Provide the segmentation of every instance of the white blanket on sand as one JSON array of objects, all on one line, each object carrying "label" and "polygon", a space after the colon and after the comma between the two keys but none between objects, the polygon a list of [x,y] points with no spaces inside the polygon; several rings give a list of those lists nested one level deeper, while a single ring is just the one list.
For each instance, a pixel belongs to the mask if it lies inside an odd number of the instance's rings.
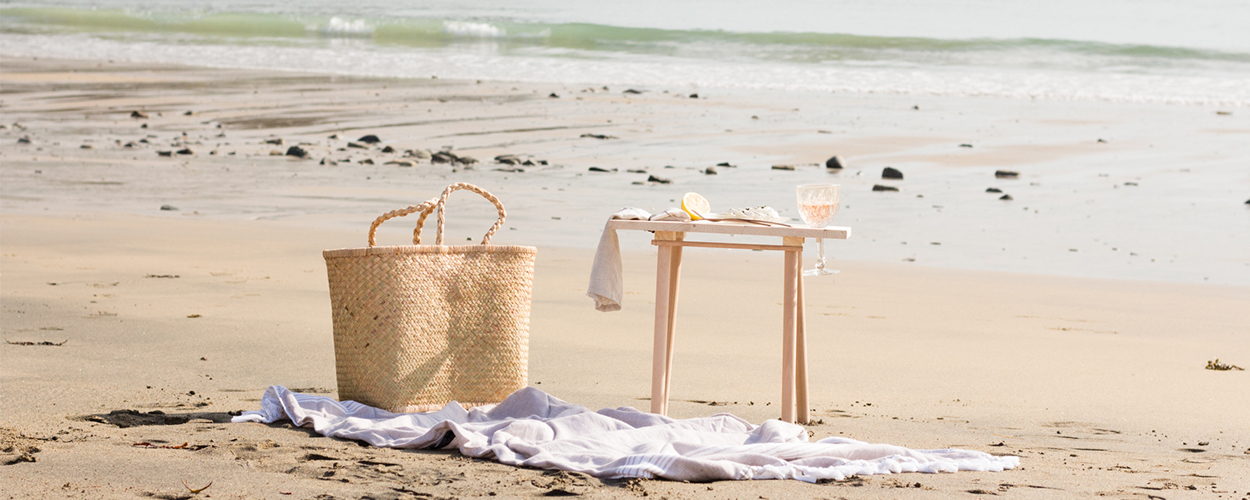
[{"label": "white blanket on sand", "polygon": [[679,420],[626,408],[593,411],[560,400],[532,387],[519,390],[497,405],[466,410],[454,401],[435,413],[396,414],[350,401],[339,402],[327,397],[294,393],[281,386],[270,386],[263,395],[261,411],[246,412],[232,421],[269,423],[287,418],[300,426],[309,425],[325,436],[360,440],[379,447],[458,450],[466,456],[496,460],[504,464],[580,472],[603,478],[662,478],[684,481],[767,479],[840,480],[850,476],[907,472],[1003,471],[1018,466],[1019,458],[958,449],[918,450],[833,437],[810,443],[804,427],[772,419],[758,426],[728,414]]}]

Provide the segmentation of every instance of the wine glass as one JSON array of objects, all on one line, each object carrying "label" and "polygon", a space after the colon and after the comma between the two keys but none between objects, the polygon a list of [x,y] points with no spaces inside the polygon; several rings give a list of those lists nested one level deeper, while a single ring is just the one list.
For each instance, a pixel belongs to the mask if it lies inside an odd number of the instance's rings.
[{"label": "wine glass", "polygon": [[[840,185],[832,184],[799,185],[796,190],[800,216],[805,223],[814,228],[823,228],[827,226],[832,218],[837,213],[840,201]],[[815,269],[804,270],[802,274],[806,276],[815,276],[835,274],[838,270],[825,269],[825,256],[822,238],[817,238],[818,248],[816,265]]]}]

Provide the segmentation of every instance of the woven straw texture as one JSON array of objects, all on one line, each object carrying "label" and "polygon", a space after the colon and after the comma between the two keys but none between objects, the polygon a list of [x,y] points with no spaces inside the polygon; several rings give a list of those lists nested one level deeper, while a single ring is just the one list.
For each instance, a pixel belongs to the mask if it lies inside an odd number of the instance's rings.
[{"label": "woven straw texture", "polygon": [[[504,218],[503,205],[483,190],[467,184],[453,184],[435,205],[434,200],[381,216],[370,230],[370,247],[325,251],[331,299],[339,399],[356,401],[395,412],[432,411],[455,399],[466,407],[496,403],[527,384],[529,319],[536,247],[486,245]],[[443,222],[441,209],[450,191],[466,189],[481,193],[499,207],[500,219],[479,245],[425,245],[372,247],[376,226],[387,218],[421,212],[420,222],[437,208]],[[419,241],[420,224],[413,239]]]}]

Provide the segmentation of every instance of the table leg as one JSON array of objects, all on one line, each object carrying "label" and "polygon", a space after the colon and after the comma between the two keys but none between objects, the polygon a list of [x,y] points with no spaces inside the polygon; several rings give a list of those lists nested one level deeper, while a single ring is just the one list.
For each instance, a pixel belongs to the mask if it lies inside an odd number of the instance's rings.
[{"label": "table leg", "polygon": [[[798,423],[805,424],[810,421],[810,409],[808,395],[807,353],[806,348],[804,280],[800,266],[798,278],[797,303],[796,350],[796,400]],[[800,251],[798,261],[801,267],[802,260]]]},{"label": "table leg", "polygon": [[668,319],[670,308],[670,276],[672,272],[672,246],[659,246],[657,253],[657,267],[654,334],[653,351],[653,366],[651,400],[651,413],[663,415],[667,412],[667,397],[665,389],[667,385],[667,358],[669,350],[669,324]]},{"label": "table leg", "polygon": [[782,395],[781,399],[782,415],[781,420],[788,422],[795,422],[795,368],[797,294],[798,280],[801,276],[798,271],[801,264],[798,260],[798,251],[785,251],[784,270],[783,327],[782,358]]},{"label": "table leg", "polygon": [[667,316],[667,339],[666,344],[663,394],[662,398],[665,402],[665,415],[667,412],[667,403],[670,393],[673,352],[675,347],[675,318],[679,294],[678,289],[679,280],[683,249],[681,246],[672,246],[671,251],[669,282],[669,292]]}]

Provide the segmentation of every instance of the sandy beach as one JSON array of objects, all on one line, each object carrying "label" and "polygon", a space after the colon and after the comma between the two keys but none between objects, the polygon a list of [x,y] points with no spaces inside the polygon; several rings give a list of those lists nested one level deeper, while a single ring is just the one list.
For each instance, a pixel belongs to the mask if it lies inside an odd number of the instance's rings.
[{"label": "sandy beach", "polygon": [[[624,95],[626,88],[440,79],[376,79],[112,62],[0,58],[0,274],[0,412],[0,492],[13,498],[410,498],[537,497],[560,491],[606,498],[948,498],[993,495],[1017,498],[1250,498],[1250,371],[1204,369],[1210,360],[1250,368],[1250,262],[1246,214],[1248,114],[1198,106],[666,88]],[[1020,456],[1021,467],[1007,472],[871,476],[816,485],[792,481],[691,483],[645,480],[612,481],[466,459],[457,453],[376,449],[288,425],[229,424],[231,413],[255,409],[267,385],[334,397],[336,382],[323,249],[364,246],[368,223],[381,213],[426,200],[457,180],[484,186],[506,203],[510,217],[494,243],[539,246],[530,338],[530,385],[587,408],[649,405],[655,252],[642,234],[624,234],[626,302],[620,313],[596,313],[584,290],[603,220],[623,205],[661,211],[692,190],[725,207],[769,204],[794,217],[794,184],[841,182],[844,207],[835,222],[855,228],[853,239],[827,243],[838,277],[806,281],[814,437],[842,436],[921,449],[953,447]],[[689,249],[683,273],[671,415],[680,418],[728,412],[757,423],[779,415],[781,259],[771,254]],[[465,195],[450,208],[448,241],[476,240],[490,223],[490,207]],[[403,244],[414,222],[401,219],[382,226],[383,244]],[[477,163],[434,164],[420,155],[445,149]],[[533,160],[533,165],[504,165],[491,160],[506,153]],[[371,133],[383,142],[363,149],[348,145]],[[823,162],[836,153],[847,168],[830,173]],[[904,171],[903,181],[882,180],[886,165]],[[294,145],[308,151],[305,159],[284,155]],[[1018,179],[995,178],[995,170],[1019,171]],[[872,192],[878,183],[901,191]]]}]

